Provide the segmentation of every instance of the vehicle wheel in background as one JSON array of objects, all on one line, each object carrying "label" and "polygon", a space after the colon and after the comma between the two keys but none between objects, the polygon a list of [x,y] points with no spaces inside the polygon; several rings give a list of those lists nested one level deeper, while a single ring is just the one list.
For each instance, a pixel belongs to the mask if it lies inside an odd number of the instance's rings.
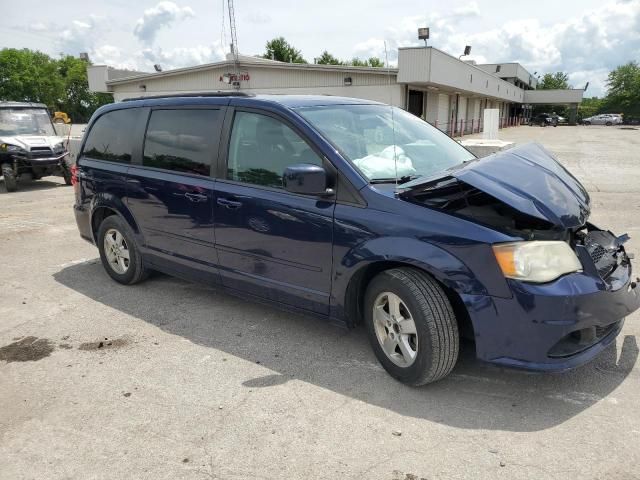
[{"label": "vehicle wheel in background", "polygon": [[68,186],[72,185],[72,174],[69,166],[65,163],[60,166],[62,174],[63,177],[66,185]]},{"label": "vehicle wheel in background", "polygon": [[590,126],[591,124],[592,123],[588,121],[585,121],[582,123],[586,126]]},{"label": "vehicle wheel in background", "polygon": [[611,126],[612,124],[612,122],[606,122],[605,125],[607,126]]},{"label": "vehicle wheel in background", "polygon": [[8,192],[13,192],[17,190],[17,179],[14,173],[11,165],[7,163],[1,165],[1,172],[4,179],[5,187]]},{"label": "vehicle wheel in background", "polygon": [[426,273],[413,268],[397,268],[382,272],[371,281],[367,289],[364,301],[364,313],[370,342],[377,358],[390,375],[402,382],[410,385],[417,386],[436,381],[446,376],[453,368],[457,360],[459,348],[459,335],[456,319],[449,300],[440,285]]},{"label": "vehicle wheel in background", "polygon": [[99,228],[96,240],[102,263],[106,271],[115,281],[127,285],[138,283],[147,277],[147,271],[143,263],[140,251],[135,241],[133,233],[125,221],[116,215],[111,215],[102,222]]}]

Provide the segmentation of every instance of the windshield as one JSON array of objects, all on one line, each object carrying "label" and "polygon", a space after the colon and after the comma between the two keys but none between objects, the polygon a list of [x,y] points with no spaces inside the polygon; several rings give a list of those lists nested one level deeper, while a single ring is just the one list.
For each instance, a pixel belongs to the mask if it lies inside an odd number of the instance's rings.
[{"label": "windshield", "polygon": [[47,110],[42,108],[4,108],[0,110],[0,136],[37,135],[53,136],[56,135]]},{"label": "windshield", "polygon": [[392,181],[406,177],[405,180],[423,176],[429,176],[475,158],[472,154],[439,130],[417,117],[398,108],[381,105],[331,105],[315,107],[302,107],[296,110],[323,134],[347,158],[371,181]]}]

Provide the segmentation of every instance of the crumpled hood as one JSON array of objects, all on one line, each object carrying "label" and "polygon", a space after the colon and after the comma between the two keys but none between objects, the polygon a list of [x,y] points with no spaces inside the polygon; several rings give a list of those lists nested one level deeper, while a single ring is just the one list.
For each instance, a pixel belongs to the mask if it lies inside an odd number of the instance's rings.
[{"label": "crumpled hood", "polygon": [[33,147],[49,147],[53,150],[54,147],[64,141],[64,138],[57,136],[27,135],[23,135],[19,136],[0,136],[0,143],[5,143],[18,146],[28,151]]},{"label": "crumpled hood", "polygon": [[[451,176],[488,194],[523,213],[548,222],[556,226],[569,229],[584,225],[590,213],[590,199],[586,190],[575,177],[559,164],[552,154],[539,144],[531,143],[500,152],[480,159],[471,161],[457,169],[443,172],[442,177]],[[433,181],[435,177],[431,177],[422,182],[417,180],[411,184],[411,191]]]}]

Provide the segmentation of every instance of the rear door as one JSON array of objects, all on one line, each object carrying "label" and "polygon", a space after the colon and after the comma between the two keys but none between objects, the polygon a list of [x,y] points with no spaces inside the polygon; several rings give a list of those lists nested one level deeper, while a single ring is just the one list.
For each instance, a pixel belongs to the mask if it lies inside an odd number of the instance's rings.
[{"label": "rear door", "polygon": [[216,201],[215,208],[216,240],[222,281],[225,286],[301,308],[324,314],[328,313],[331,281],[334,199],[288,193],[282,187],[282,176],[286,166],[298,163],[325,165],[326,160],[303,137],[294,127],[283,119],[265,112],[230,108],[226,130],[231,127],[228,142],[222,150],[227,152],[220,177],[216,183]]},{"label": "rear door", "polygon": [[128,204],[136,219],[144,237],[148,256],[151,264],[155,263],[178,274],[184,272],[190,274],[196,272],[205,276],[207,280],[217,281],[217,258],[214,245],[214,179],[211,175],[211,170],[216,161],[220,135],[225,109],[223,105],[211,105],[204,108],[194,107],[153,108],[149,116],[143,148],[141,164],[131,166],[128,173],[130,189]]},{"label": "rear door", "polygon": [[128,192],[128,185],[126,181],[126,175],[133,160],[140,155],[138,140],[144,132],[145,119],[149,109],[141,108],[125,108],[106,112],[93,122],[89,130],[77,162],[80,185],[81,203],[88,207],[103,201],[108,202],[110,207],[120,208],[122,214],[126,211],[126,199]]}]

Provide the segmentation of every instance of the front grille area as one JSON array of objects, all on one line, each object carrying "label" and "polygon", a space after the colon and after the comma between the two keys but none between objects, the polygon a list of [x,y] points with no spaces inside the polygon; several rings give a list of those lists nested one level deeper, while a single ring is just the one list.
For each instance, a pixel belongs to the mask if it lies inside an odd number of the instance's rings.
[{"label": "front grille area", "polygon": [[599,342],[619,326],[620,320],[609,325],[601,326],[593,326],[584,328],[570,333],[557,342],[549,351],[547,355],[551,358],[566,358],[577,354],[589,348]]},{"label": "front grille area", "polygon": [[584,236],[584,245],[588,252],[600,276],[604,279],[613,272],[618,263],[618,255],[625,255],[618,246],[614,243],[615,237],[610,234],[602,236],[608,232],[597,231],[588,233]]},{"label": "front grille area", "polygon": [[47,147],[32,147],[29,153],[29,157],[32,158],[46,158],[51,157],[53,156],[53,152],[51,148]]}]

